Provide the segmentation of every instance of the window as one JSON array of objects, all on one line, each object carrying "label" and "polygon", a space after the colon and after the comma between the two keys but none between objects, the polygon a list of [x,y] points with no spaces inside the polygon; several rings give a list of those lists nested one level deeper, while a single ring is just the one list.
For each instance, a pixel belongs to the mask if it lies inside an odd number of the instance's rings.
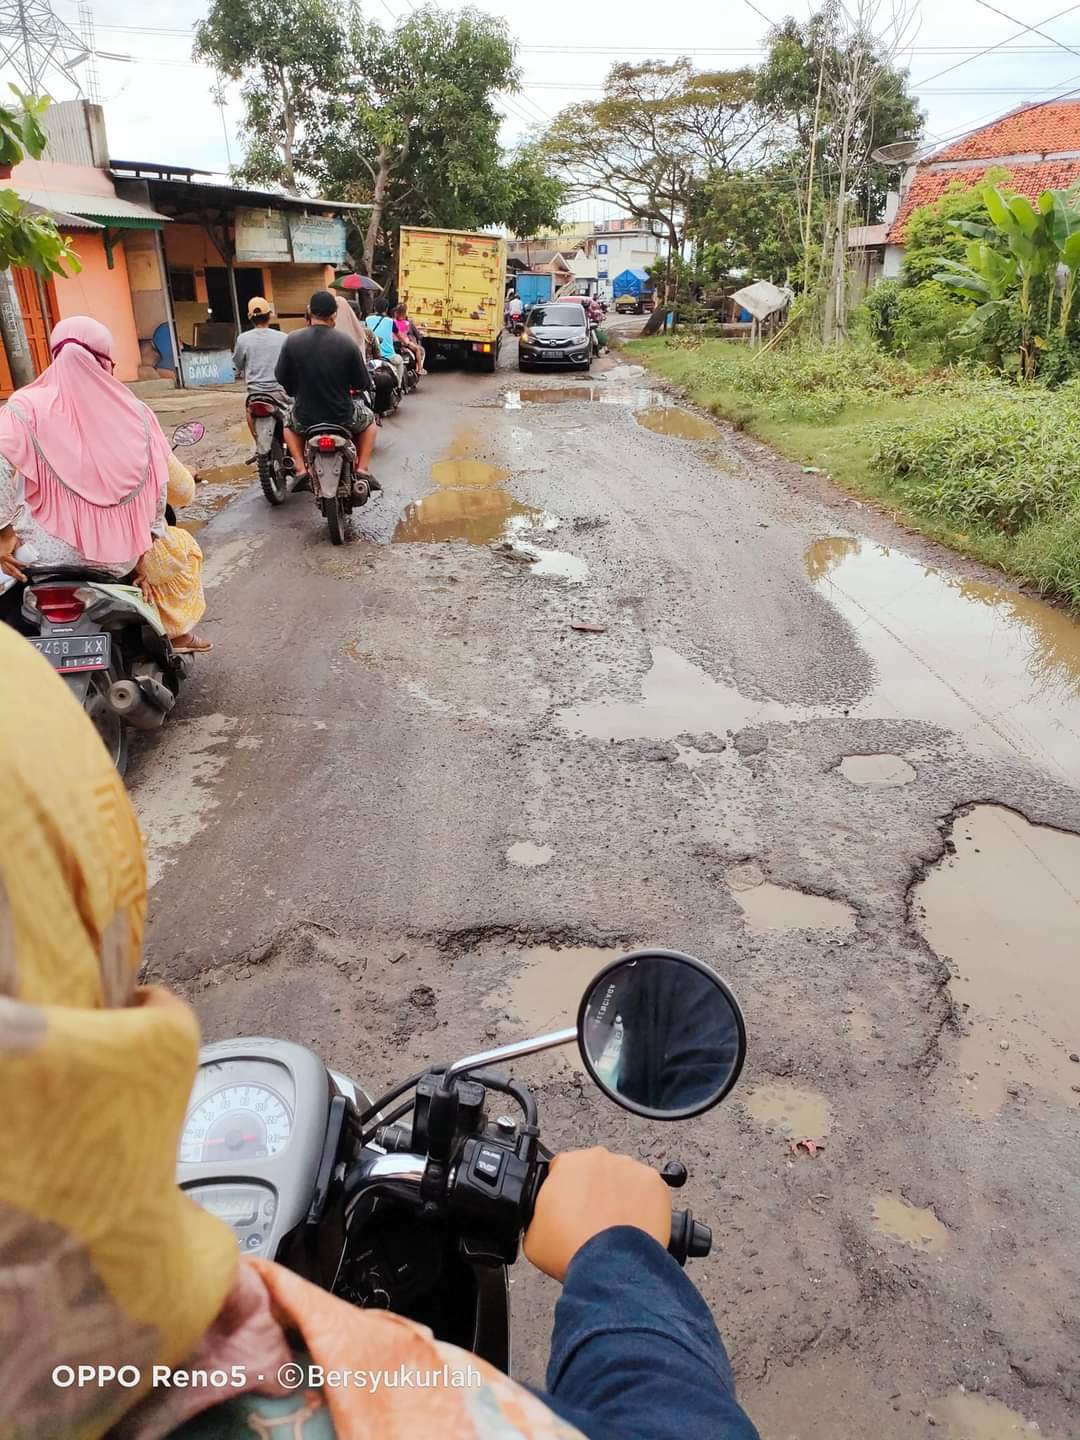
[{"label": "window", "polygon": [[196,298],[194,269],[169,269],[169,280],[174,302],[195,302]]}]

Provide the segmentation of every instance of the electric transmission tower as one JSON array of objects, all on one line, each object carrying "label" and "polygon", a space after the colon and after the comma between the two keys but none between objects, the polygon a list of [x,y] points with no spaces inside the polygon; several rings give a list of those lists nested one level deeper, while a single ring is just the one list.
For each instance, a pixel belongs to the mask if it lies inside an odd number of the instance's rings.
[{"label": "electric transmission tower", "polygon": [[92,39],[90,46],[54,13],[47,0],[0,0],[0,71],[14,71],[22,88],[29,93],[39,95],[51,94],[50,76],[63,76],[80,95],[85,87],[75,69],[92,58]]}]

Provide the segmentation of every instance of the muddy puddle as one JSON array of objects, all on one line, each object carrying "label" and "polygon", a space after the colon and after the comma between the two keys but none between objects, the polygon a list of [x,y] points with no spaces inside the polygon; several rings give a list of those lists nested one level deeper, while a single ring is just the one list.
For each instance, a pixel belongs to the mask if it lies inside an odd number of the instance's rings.
[{"label": "muddy puddle", "polygon": [[874,1229],[880,1234],[920,1251],[935,1253],[945,1249],[950,1234],[931,1208],[918,1208],[897,1195],[882,1195],[873,1202]]},{"label": "muddy puddle", "polygon": [[715,440],[718,434],[716,426],[706,419],[692,412],[671,406],[659,407],[652,406],[633,416],[637,424],[660,435],[692,441]]},{"label": "muddy puddle", "polygon": [[916,777],[916,770],[899,756],[885,753],[855,754],[844,757],[838,768],[841,774],[853,785],[871,787],[892,787],[910,784]]},{"label": "muddy puddle", "polygon": [[508,478],[509,472],[486,462],[465,458],[455,458],[437,462],[431,466],[431,477],[438,485],[449,488],[470,487],[495,487]]},{"label": "muddy puddle", "polygon": [[741,1099],[740,1103],[757,1122],[766,1128],[777,1130],[787,1138],[823,1141],[831,1132],[832,1118],[830,1108],[825,1098],[816,1092],[783,1083],[771,1083],[758,1086]]},{"label": "muddy puddle", "polygon": [[531,841],[520,841],[509,846],[506,852],[506,860],[513,866],[525,868],[533,868],[545,865],[551,860],[554,854],[553,848],[549,846],[541,846]]},{"label": "muddy puddle", "polygon": [[852,713],[861,717],[919,719],[936,723],[963,736],[967,741],[1028,758],[1073,784],[1080,783],[1080,623],[1040,600],[980,582],[950,577],[905,554],[855,537],[839,536],[816,541],[805,554],[807,574],[850,623],[878,669],[877,688]]},{"label": "muddy puddle", "polygon": [[[242,463],[199,470],[199,484],[217,485],[221,484],[244,485],[252,482],[256,477],[256,472],[254,468],[246,463]],[[200,493],[197,488],[196,494]]]},{"label": "muddy puddle", "polygon": [[728,886],[741,910],[748,928],[754,933],[802,930],[829,931],[840,934],[851,934],[855,925],[855,913],[849,906],[832,898],[778,885],[767,880],[763,869],[757,861],[749,860],[729,868],[725,876]]},{"label": "muddy puddle", "polygon": [[532,557],[532,563],[527,567],[532,576],[559,578],[578,583],[588,577],[589,569],[585,561],[569,552],[546,549],[536,545],[519,541],[515,548],[524,555]]},{"label": "muddy puddle", "polygon": [[[490,994],[485,1003],[511,1017],[504,1025],[506,1035],[534,1035],[573,1026],[576,1021],[581,998],[593,977],[605,966],[621,954],[622,950],[596,947],[557,947],[540,945],[520,952],[520,971],[508,983],[508,988]],[[583,1070],[576,1044],[550,1052],[549,1071]],[[538,1057],[529,1063],[535,1066],[544,1064],[543,1058]]]},{"label": "muddy puddle", "polygon": [[619,406],[636,410],[661,410],[671,406],[671,400],[662,392],[640,387],[629,387],[617,385],[583,385],[547,387],[533,387],[508,390],[503,397],[503,409],[509,411],[517,411],[534,406],[588,403]]},{"label": "muddy puddle", "polygon": [[515,500],[500,488],[441,489],[407,506],[392,535],[392,543],[436,543],[459,541],[478,546],[508,539],[525,531],[536,529],[551,529],[558,525],[557,518],[542,510]]},{"label": "muddy puddle", "polygon": [[1001,806],[981,805],[955,821],[951,833],[953,848],[912,891],[913,912],[930,947],[956,969],[950,988],[957,1005],[964,1005],[964,1034],[954,1050],[965,1105],[983,1119],[1031,1091],[1052,1095],[1074,1108],[1080,1100],[1080,1063],[1069,1059],[1080,1052],[1080,836],[1029,823],[1020,815]]},{"label": "muddy puddle", "polygon": [[1038,1425],[996,1400],[986,1396],[957,1389],[931,1404],[930,1412],[948,1440],[1019,1440],[1020,1436],[1031,1436],[1039,1431]]},{"label": "muddy puddle", "polygon": [[193,535],[197,534],[207,526],[209,522],[208,518],[188,518],[178,517],[177,527],[184,530]]},{"label": "muddy puddle", "polygon": [[668,647],[658,646],[651,650],[651,667],[642,680],[640,701],[602,700],[559,711],[558,724],[569,732],[606,740],[640,738],[664,740],[695,733],[721,736],[755,722],[792,720],[806,717],[817,712],[772,702],[747,699],[734,687],[713,679],[708,673]]}]

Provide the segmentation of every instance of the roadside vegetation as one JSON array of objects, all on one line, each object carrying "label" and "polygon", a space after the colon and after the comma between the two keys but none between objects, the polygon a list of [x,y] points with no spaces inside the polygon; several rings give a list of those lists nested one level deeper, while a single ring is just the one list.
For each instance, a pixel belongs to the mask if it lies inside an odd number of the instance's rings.
[{"label": "roadside vegetation", "polygon": [[696,403],[761,439],[795,461],[821,469],[848,490],[883,505],[933,537],[1022,578],[1044,592],[1080,606],[1080,381],[1071,380],[1052,391],[1039,385],[1017,385],[1000,376],[969,366],[928,369],[884,352],[867,339],[833,347],[797,344],[761,353],[736,342],[682,337],[633,342],[633,352],[686,391]]}]

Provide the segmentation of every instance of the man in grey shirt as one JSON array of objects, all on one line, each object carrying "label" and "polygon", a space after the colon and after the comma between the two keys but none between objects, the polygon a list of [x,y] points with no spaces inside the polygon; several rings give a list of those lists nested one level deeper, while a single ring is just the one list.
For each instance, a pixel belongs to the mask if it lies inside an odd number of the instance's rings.
[{"label": "man in grey shirt", "polygon": [[[288,404],[289,398],[276,379],[275,371],[278,359],[287,337],[282,332],[269,328],[273,309],[264,297],[254,297],[248,303],[248,316],[254,328],[240,335],[233,354],[233,365],[237,378],[246,379],[249,396],[254,391],[272,395],[284,405]],[[254,438],[254,424],[249,412],[247,418],[248,426]]]}]

